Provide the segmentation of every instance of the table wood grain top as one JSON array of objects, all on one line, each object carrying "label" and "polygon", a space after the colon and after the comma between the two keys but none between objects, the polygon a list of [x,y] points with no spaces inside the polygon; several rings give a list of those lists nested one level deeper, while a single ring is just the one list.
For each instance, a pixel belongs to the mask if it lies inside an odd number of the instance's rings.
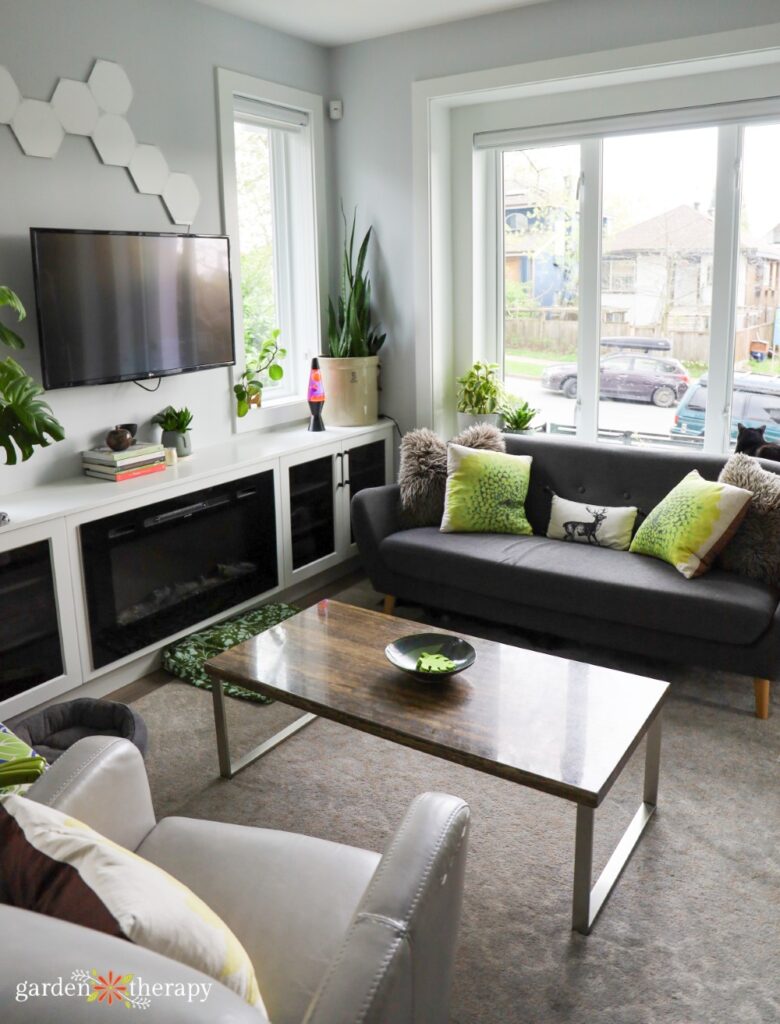
[{"label": "table wood grain top", "polygon": [[393,667],[384,656],[385,645],[411,633],[448,631],[327,599],[208,661],[207,673],[323,717],[457,763],[591,807],[599,806],[661,708],[668,694],[668,683],[461,634],[478,652],[474,666],[447,680],[421,681]]}]

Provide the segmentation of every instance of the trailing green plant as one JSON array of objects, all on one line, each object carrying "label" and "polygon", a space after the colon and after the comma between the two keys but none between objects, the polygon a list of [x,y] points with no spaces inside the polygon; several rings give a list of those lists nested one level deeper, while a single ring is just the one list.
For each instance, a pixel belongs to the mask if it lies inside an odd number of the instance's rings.
[{"label": "trailing green plant", "polygon": [[[25,462],[34,454],[35,447],[47,447],[52,441],[57,442],[64,439],[64,430],[47,403],[39,398],[44,389],[11,357],[7,356],[0,364],[0,445],[5,451],[7,465],[17,464],[19,453]],[[19,297],[8,286],[0,286],[0,307],[7,307],[16,313],[19,323],[26,318],[26,311]],[[21,337],[4,324],[0,322],[0,342],[13,350],[22,350],[26,346]]]},{"label": "trailing green plant", "polygon": [[527,429],[539,410],[531,407],[527,401],[506,394],[500,404],[499,411],[502,417],[505,429],[511,432],[519,432]]},{"label": "trailing green plant", "polygon": [[457,398],[457,412],[475,415],[486,415],[498,412],[502,394],[502,384],[497,374],[498,364],[476,361],[465,374],[457,378],[458,389]]},{"label": "trailing green plant", "polygon": [[377,355],[385,340],[387,334],[379,334],[372,324],[371,297],[371,285],[368,272],[364,268],[370,240],[373,228],[369,228],[359,248],[356,262],[354,262],[354,247],[356,220],[355,211],[350,230],[343,207],[342,212],[345,233],[341,275],[341,289],[336,307],[329,299],[328,338],[328,356],[336,358],[364,357]]},{"label": "trailing green plant", "polygon": [[237,416],[242,417],[247,415],[252,404],[259,404],[264,384],[262,377],[265,373],[270,381],[277,382],[284,377],[284,369],[280,363],[287,355],[287,351],[279,346],[280,329],[275,329],[261,345],[256,356],[247,357],[245,367],[233,389],[237,404]]},{"label": "trailing green plant", "polygon": [[193,415],[189,409],[185,407],[178,410],[171,406],[169,406],[152,418],[152,422],[160,426],[164,432],[173,432],[182,434],[186,433],[189,429],[193,419]]}]

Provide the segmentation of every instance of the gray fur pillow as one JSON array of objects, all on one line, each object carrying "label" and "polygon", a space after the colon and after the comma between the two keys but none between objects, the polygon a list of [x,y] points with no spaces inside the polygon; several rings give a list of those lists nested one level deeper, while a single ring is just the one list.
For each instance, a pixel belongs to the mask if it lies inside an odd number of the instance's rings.
[{"label": "gray fur pillow", "polygon": [[[400,493],[404,524],[407,528],[422,526],[439,526],[443,516],[447,474],[447,444],[428,428],[418,428],[407,433],[402,439],[399,478]],[[466,429],[452,439],[452,443],[468,447],[505,452],[505,441],[503,435],[496,427],[485,424],[476,424]]]},{"label": "gray fur pillow", "polygon": [[754,496],[743,521],[733,538],[720,555],[718,564],[723,568],[764,582],[780,588],[780,475],[763,469],[757,460],[744,454],[735,454],[729,458],[719,476],[719,481],[749,490]]}]

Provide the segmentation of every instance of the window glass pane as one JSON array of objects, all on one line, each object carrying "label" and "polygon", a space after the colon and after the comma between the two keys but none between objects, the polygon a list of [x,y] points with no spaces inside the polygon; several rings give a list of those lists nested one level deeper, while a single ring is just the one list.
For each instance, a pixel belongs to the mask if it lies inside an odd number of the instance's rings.
[{"label": "window glass pane", "polygon": [[780,186],[776,159],[780,151],[780,124],[746,126],[744,130],[739,254],[737,266],[735,361],[735,390],[732,403],[731,438],[735,442],[739,420],[751,427],[764,429],[766,440],[780,443],[780,316],[778,312],[778,290],[780,286]]},{"label": "window glass pane", "polygon": [[617,347],[637,353],[631,368],[618,374],[607,360],[602,360],[600,378],[599,437],[633,443],[702,444],[704,427],[703,412],[685,401],[686,391],[692,400],[701,389],[695,384],[707,370],[709,361],[715,182],[717,165],[717,128],[705,128],[606,138],[603,144],[603,226],[601,274],[602,354]]},{"label": "window glass pane", "polygon": [[503,369],[507,389],[539,410],[534,426],[546,424],[549,431],[574,431],[577,369],[579,205],[576,190],[580,174],[580,148],[576,144],[507,152],[503,158],[504,206],[504,336]]}]

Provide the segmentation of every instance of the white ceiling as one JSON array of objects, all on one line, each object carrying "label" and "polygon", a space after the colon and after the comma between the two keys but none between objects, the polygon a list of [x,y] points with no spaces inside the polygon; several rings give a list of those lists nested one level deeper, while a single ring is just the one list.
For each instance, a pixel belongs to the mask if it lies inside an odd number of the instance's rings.
[{"label": "white ceiling", "polygon": [[485,14],[544,2],[548,0],[440,0],[199,0],[211,6],[326,46],[332,46]]}]

